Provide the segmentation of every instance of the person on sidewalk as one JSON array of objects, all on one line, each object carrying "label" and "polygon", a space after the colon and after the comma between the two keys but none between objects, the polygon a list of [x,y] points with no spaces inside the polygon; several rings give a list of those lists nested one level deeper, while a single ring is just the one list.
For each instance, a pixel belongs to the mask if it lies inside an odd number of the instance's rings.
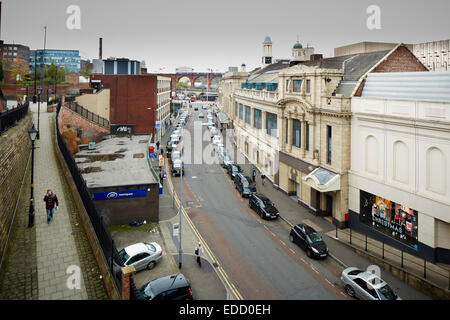
[{"label": "person on sidewalk", "polygon": [[162,169],[160,172],[159,179],[160,177],[160,183],[162,187],[163,185],[164,179],[164,175]]},{"label": "person on sidewalk", "polygon": [[256,180],[256,170],[254,167],[252,170],[252,181],[255,182]]},{"label": "person on sidewalk", "polygon": [[49,189],[48,188],[47,193],[43,200],[46,204],[47,218],[47,223],[49,224],[53,217],[53,216],[55,209],[58,210],[59,202],[57,197],[56,194],[53,193],[52,190]]},{"label": "person on sidewalk", "polygon": [[158,148],[156,148],[159,153],[160,147],[159,149],[160,145],[160,143],[158,140],[156,143],[156,147]]},{"label": "person on sidewalk", "polygon": [[199,265],[200,268],[201,266],[201,255],[203,252],[203,248],[201,242],[199,242],[197,247],[195,251],[196,258],[197,262]]},{"label": "person on sidewalk", "polygon": [[261,173],[261,179],[262,185],[264,185],[265,179],[266,177],[264,173]]}]

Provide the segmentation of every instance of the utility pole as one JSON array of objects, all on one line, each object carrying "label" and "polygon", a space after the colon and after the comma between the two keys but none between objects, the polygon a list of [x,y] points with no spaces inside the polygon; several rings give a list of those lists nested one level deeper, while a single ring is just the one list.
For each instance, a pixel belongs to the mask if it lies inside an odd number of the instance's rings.
[{"label": "utility pole", "polygon": [[[181,269],[182,265],[182,245],[181,247],[182,239],[182,208],[183,200],[182,183],[183,179],[184,167],[183,161],[182,161],[182,165],[180,177],[180,194],[179,215],[179,269]],[[180,143],[180,147],[181,147],[180,151],[181,153],[183,149],[184,137],[183,139],[184,133],[184,127],[182,127],[181,132],[181,136],[182,138]],[[184,155],[181,155],[182,160]]]}]

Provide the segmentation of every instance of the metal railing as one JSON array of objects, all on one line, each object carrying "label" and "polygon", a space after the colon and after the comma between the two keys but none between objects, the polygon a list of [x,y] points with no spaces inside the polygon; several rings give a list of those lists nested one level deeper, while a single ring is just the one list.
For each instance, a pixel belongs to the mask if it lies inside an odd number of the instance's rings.
[{"label": "metal railing", "polygon": [[106,119],[92,112],[81,106],[77,103],[74,101],[70,101],[64,105],[71,110],[77,113],[88,120],[89,120],[107,129],[109,129],[110,125],[109,120]]},{"label": "metal railing", "polygon": [[61,107],[61,103],[59,103],[56,116],[57,120],[56,123],[57,139],[59,148],[71,173],[73,179],[88,215],[98,241],[102,250],[104,258],[108,263],[109,271],[114,283],[119,296],[121,296],[121,289],[122,283],[121,278],[120,267],[118,270],[116,263],[120,263],[120,259],[118,255],[118,251],[116,247],[113,239],[105,223],[90,194],[86,183],[65,141],[60,132],[58,124],[58,118]]},{"label": "metal railing", "polygon": [[21,105],[17,105],[17,106],[11,109],[4,111],[0,111],[0,134],[5,131],[10,127],[14,125],[18,121],[25,117],[28,112],[29,107],[29,103],[27,100],[25,103]]},{"label": "metal railing", "polygon": [[336,238],[343,234],[348,236],[348,243],[353,246],[357,247],[391,264],[396,265],[405,270],[411,273],[429,280],[438,286],[450,290],[450,271],[422,258],[416,257],[402,250],[393,248],[383,242],[368,237],[367,234],[363,234],[356,232],[351,229],[339,230],[336,226]]}]

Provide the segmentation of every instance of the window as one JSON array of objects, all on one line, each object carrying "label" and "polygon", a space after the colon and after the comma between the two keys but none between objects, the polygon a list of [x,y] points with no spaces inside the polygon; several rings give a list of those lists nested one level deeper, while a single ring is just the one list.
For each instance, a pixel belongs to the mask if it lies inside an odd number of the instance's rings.
[{"label": "window", "polygon": [[235,106],[235,117],[239,116],[238,115],[238,104],[236,101]]},{"label": "window", "polygon": [[247,124],[251,124],[251,108],[249,106],[245,106],[245,121]]},{"label": "window", "polygon": [[296,92],[301,92],[301,88],[302,80],[293,80],[293,90],[291,91]]},{"label": "window", "polygon": [[306,128],[305,126],[306,135],[305,140],[306,140],[305,143],[305,150],[309,151],[309,123],[306,122],[305,124]]},{"label": "window", "polygon": [[332,151],[331,147],[332,139],[332,128],[331,126],[327,126],[327,164],[331,164],[331,155]]},{"label": "window", "polygon": [[310,82],[312,82],[308,79],[307,81],[306,79],[306,90],[305,90],[308,95],[310,92]]},{"label": "window", "polygon": [[272,135],[270,136],[276,137],[277,135],[277,116],[278,115],[267,112],[266,113],[266,126],[267,134]]},{"label": "window", "polygon": [[286,119],[286,127],[285,131],[286,129],[285,134],[286,132],[285,136],[286,134],[285,141],[287,145],[289,142],[289,138],[288,140],[289,136],[288,137],[289,133],[289,119]]},{"label": "window", "polygon": [[301,122],[298,120],[294,119],[293,122],[293,126],[292,135],[293,133],[292,140],[293,141],[292,143],[293,145],[299,148],[301,147]]},{"label": "window", "polygon": [[243,105],[241,104],[239,104],[239,116],[240,120],[243,120]]},{"label": "window", "polygon": [[262,117],[261,110],[258,109],[254,109],[254,127],[257,129],[262,129]]},{"label": "window", "polygon": [[289,80],[286,80],[286,92],[289,92]]}]

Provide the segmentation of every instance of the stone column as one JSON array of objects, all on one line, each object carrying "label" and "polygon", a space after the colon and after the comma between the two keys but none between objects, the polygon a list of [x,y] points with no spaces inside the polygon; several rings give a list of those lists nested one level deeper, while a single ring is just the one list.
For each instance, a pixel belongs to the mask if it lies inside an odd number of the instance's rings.
[{"label": "stone column", "polygon": [[292,114],[293,113],[289,112],[287,117],[288,119],[288,141],[287,146],[286,148],[287,152],[291,152],[292,150],[293,135],[292,132],[293,125],[292,118]]},{"label": "stone column", "polygon": [[301,119],[301,141],[302,155],[304,159],[306,152],[306,122],[304,116],[304,114]]},{"label": "stone column", "polygon": [[130,300],[130,277],[136,273],[135,266],[131,265],[121,269],[122,275],[122,300]]}]

